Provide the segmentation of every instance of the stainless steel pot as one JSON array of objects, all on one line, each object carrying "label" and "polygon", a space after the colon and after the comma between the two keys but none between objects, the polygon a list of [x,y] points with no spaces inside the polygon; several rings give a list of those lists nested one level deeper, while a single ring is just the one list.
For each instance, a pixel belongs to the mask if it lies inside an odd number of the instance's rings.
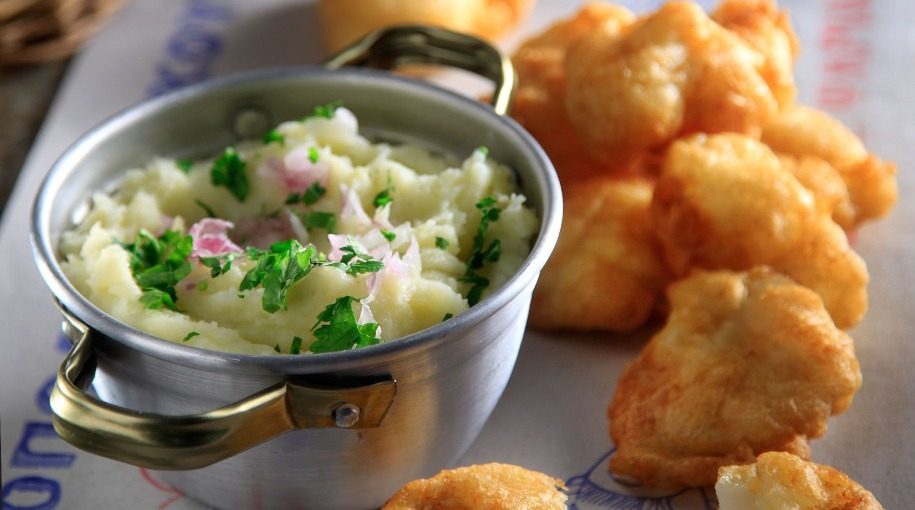
[{"label": "stainless steel pot", "polygon": [[[33,210],[32,239],[38,267],[65,314],[64,328],[75,344],[60,369],[51,399],[55,428],[63,438],[83,449],[118,460],[163,471],[161,476],[187,495],[221,508],[377,508],[405,481],[430,474],[455,462],[473,441],[496,404],[510,376],[522,338],[533,286],[557,239],[561,216],[561,198],[554,170],[541,149],[517,124],[484,105],[428,84],[369,69],[306,68],[261,71],[210,81],[134,107],[118,114],[79,139],[52,167],[38,194]],[[286,119],[301,118],[315,105],[340,99],[358,115],[363,130],[376,137],[421,144],[447,153],[464,154],[483,144],[490,148],[491,156],[515,169],[524,192],[541,217],[540,231],[529,257],[508,283],[462,315],[399,340],[349,352],[298,356],[247,356],[203,350],[159,339],[114,320],[79,294],[61,271],[56,244],[60,234],[74,224],[92,192],[114,185],[123,170],[146,162],[155,155],[200,156]],[[445,62],[482,73],[496,81],[495,111],[504,114],[513,77],[510,63],[484,42],[437,29],[403,27],[373,35],[329,61],[332,68],[351,63],[386,66],[419,61]],[[99,400],[84,391],[93,378]]]}]

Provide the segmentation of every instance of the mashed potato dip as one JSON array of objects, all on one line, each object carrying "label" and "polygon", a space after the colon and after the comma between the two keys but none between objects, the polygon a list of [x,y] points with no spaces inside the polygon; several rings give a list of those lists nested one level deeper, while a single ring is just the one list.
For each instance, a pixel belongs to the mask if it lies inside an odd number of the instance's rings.
[{"label": "mashed potato dip", "polygon": [[60,237],[63,270],[78,291],[116,319],[161,338],[197,347],[248,354],[306,354],[350,349],[395,339],[432,326],[460,313],[506,281],[527,257],[540,220],[526,204],[510,169],[488,158],[488,150],[481,146],[460,163],[415,146],[373,143],[359,134],[357,117],[346,108],[329,105],[315,108],[315,114],[303,120],[283,123],[260,140],[241,143],[206,161],[153,160],[146,168],[128,170],[114,193],[96,193],[84,220]]}]

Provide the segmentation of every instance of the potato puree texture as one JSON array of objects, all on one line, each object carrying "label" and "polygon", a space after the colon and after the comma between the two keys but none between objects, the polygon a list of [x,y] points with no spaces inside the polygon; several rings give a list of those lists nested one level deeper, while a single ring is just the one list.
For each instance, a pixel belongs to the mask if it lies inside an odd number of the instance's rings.
[{"label": "potato puree texture", "polygon": [[[540,222],[518,191],[513,172],[487,157],[486,149],[477,149],[462,164],[415,147],[373,143],[358,134],[358,121],[350,111],[339,107],[329,118],[317,117],[280,124],[272,142],[252,141],[236,145],[250,189],[242,201],[225,186],[214,186],[211,175],[214,160],[189,163],[157,158],[145,168],[128,170],[114,194],[95,193],[88,213],[79,225],[61,235],[62,268],[75,287],[97,306],[120,321],[165,339],[207,349],[252,354],[290,353],[295,336],[302,339],[301,353],[307,352],[315,337],[313,330],[319,314],[339,297],[352,296],[359,323],[375,322],[379,325],[377,337],[386,342],[434,325],[467,309],[470,284],[462,281],[482,216],[477,203],[492,196],[501,214],[487,226],[486,243],[498,239],[502,252],[497,261],[485,264],[477,273],[491,281],[483,296],[504,283],[524,261]],[[267,249],[272,243],[291,238],[313,246],[331,260],[340,259],[340,245],[350,245],[384,263],[381,271],[352,275],[334,266],[318,266],[288,290],[287,309],[269,313],[262,308],[263,287],[240,291],[239,285],[254,263],[241,253],[227,272],[214,278],[200,260],[196,238],[190,274],[175,285],[177,309],[149,309],[140,302],[142,291],[131,272],[130,257],[122,244],[133,243],[142,228],[156,237],[168,230],[190,233],[192,225],[214,227],[209,214],[232,223],[225,240],[243,250],[249,245]],[[331,213],[335,222],[333,236],[319,226],[309,226],[306,216],[315,212]],[[315,203],[287,203],[292,195],[316,186],[326,191]],[[390,203],[376,206],[376,198],[387,189]]]}]

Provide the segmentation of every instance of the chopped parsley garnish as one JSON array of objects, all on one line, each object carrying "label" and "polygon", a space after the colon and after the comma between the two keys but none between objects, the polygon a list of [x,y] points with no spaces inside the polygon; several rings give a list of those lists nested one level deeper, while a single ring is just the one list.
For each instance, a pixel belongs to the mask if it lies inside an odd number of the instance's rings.
[{"label": "chopped parsley garnish", "polygon": [[389,242],[395,241],[396,235],[394,232],[385,229],[381,229],[380,232],[385,239]]},{"label": "chopped parsley garnish", "polygon": [[442,237],[438,236],[436,236],[435,241],[435,246],[440,249],[442,250],[446,250],[449,246],[450,244],[448,240]]},{"label": "chopped parsley garnish", "polygon": [[212,208],[208,205],[199,199],[195,199],[195,204],[203,209],[207,215],[207,217],[214,218],[218,217]]},{"label": "chopped parsley garnish", "polygon": [[490,196],[480,200],[475,207],[481,211],[481,219],[476,232],[472,249],[467,261],[467,270],[463,276],[458,280],[471,285],[467,295],[468,303],[472,306],[479,302],[483,292],[490,284],[488,279],[478,274],[477,270],[481,269],[485,263],[494,263],[498,261],[501,255],[501,245],[498,239],[493,240],[486,246],[486,236],[490,223],[499,220],[501,209],[495,206],[497,202],[494,197]]},{"label": "chopped parsley garnish", "polygon": [[316,340],[310,346],[309,351],[313,353],[320,353],[340,351],[369,346],[379,343],[377,336],[379,325],[375,323],[358,324],[353,309],[353,304],[356,298],[349,296],[337,298],[334,303],[327,306],[318,316],[316,324],[312,327]]},{"label": "chopped parsley garnish", "polygon": [[311,245],[304,247],[294,239],[290,240],[275,243],[267,250],[262,250],[252,247],[248,247],[247,254],[248,259],[256,263],[254,268],[247,272],[239,286],[240,292],[263,286],[262,308],[269,313],[287,309],[286,297],[290,288],[310,272],[313,267],[316,256],[316,249]]},{"label": "chopped parsley garnish", "polygon": [[205,292],[208,288],[208,282],[204,281],[201,281],[201,282],[197,284],[197,290],[201,292]]},{"label": "chopped parsley garnish", "polygon": [[315,107],[313,113],[308,117],[317,117],[322,118],[329,119],[333,118],[336,109],[342,106],[343,102],[339,100],[323,105],[319,105]]},{"label": "chopped parsley garnish", "polygon": [[188,159],[176,160],[176,166],[185,173],[189,173],[192,168],[194,163],[193,160]]},{"label": "chopped parsley garnish", "polygon": [[470,284],[471,286],[467,294],[468,305],[472,306],[479,302],[482,296],[483,291],[489,286],[490,282],[488,279],[469,270],[468,273],[457,279],[461,282]]},{"label": "chopped parsley garnish", "polygon": [[227,188],[238,201],[242,202],[247,198],[249,191],[249,184],[245,171],[246,163],[241,158],[233,147],[227,147],[222,155],[214,161],[210,172],[211,182],[214,186],[223,186]]},{"label": "chopped parsley garnish", "polygon": [[264,135],[263,140],[264,145],[268,145],[272,143],[276,143],[282,146],[285,142],[285,138],[283,134],[282,134],[276,130],[271,130]]},{"label": "chopped parsley garnish", "polygon": [[334,232],[336,225],[336,216],[332,213],[312,211],[305,214],[301,217],[302,222],[305,227],[309,229],[314,228],[320,228],[330,233]]},{"label": "chopped parsley garnish", "polygon": [[319,153],[317,148],[313,146],[309,148],[309,159],[312,164],[316,164],[318,162],[319,158]]},{"label": "chopped parsley garnish", "polygon": [[454,317],[454,315],[453,314],[449,312],[444,315],[441,322],[447,321],[448,320]]},{"label": "chopped parsley garnish", "polygon": [[484,157],[488,157],[489,153],[489,148],[486,146],[481,146],[476,149],[476,150],[481,153]]},{"label": "chopped parsley garnish", "polygon": [[320,183],[316,181],[309,186],[302,194],[301,201],[306,205],[312,205],[318,201],[326,193],[326,189],[322,187]]},{"label": "chopped parsley garnish", "polygon": [[233,252],[225,255],[210,257],[201,257],[200,262],[205,266],[211,269],[211,277],[215,278],[229,271],[231,267],[232,263],[236,256]]},{"label": "chopped parsley garnish", "polygon": [[294,205],[300,202],[306,205],[312,205],[318,201],[326,193],[326,189],[320,185],[320,183],[316,181],[309,186],[303,193],[292,193],[285,199],[285,204],[290,205]]},{"label": "chopped parsley garnish", "polygon": [[183,343],[188,341],[192,338],[201,334],[195,331],[191,331],[182,339]]},{"label": "chopped parsley garnish", "polygon": [[343,254],[340,261],[335,263],[328,263],[327,265],[341,269],[353,276],[364,273],[377,272],[383,268],[383,262],[379,260],[373,259],[370,255],[360,252],[354,245],[347,245],[339,249]]},{"label": "chopped parsley garnish", "polygon": [[177,311],[175,285],[191,272],[191,265],[187,258],[191,253],[193,244],[192,237],[176,231],[166,231],[158,239],[142,228],[138,233],[134,243],[120,245],[129,253],[131,271],[136,282],[143,292],[140,301],[146,307],[152,309],[168,308]]},{"label": "chopped parsley garnish", "polygon": [[281,353],[281,351],[279,345],[280,344],[275,344],[274,348],[275,352],[280,353]]},{"label": "chopped parsley garnish", "polygon": [[373,204],[375,208],[379,208],[389,204],[393,201],[391,194],[393,190],[390,180],[385,189],[380,192],[375,196],[373,200]]},{"label": "chopped parsley garnish", "polygon": [[290,349],[290,354],[299,354],[301,350],[303,339],[297,336],[294,336]]}]

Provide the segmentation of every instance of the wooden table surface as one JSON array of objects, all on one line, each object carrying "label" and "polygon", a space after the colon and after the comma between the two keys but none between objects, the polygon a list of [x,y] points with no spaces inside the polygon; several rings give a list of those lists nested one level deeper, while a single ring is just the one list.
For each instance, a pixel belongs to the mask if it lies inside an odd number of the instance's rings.
[{"label": "wooden table surface", "polygon": [[0,119],[3,123],[4,127],[0,140],[0,215],[4,209],[17,178],[67,67],[68,61],[8,69],[0,69]]}]

